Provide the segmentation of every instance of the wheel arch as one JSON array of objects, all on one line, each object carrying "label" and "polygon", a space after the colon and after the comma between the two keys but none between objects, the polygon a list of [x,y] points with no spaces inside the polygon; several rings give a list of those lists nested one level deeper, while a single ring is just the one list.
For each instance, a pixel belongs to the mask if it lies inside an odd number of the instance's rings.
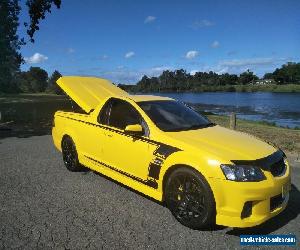
[{"label": "wheel arch", "polygon": [[68,133],[64,133],[66,134],[63,134],[61,141],[61,145],[63,141],[63,140],[68,137],[72,139],[72,135],[71,137]]},{"label": "wheel arch", "polygon": [[74,140],[74,138],[72,138],[72,136],[66,133],[62,135],[61,143],[62,153],[64,161],[65,161],[64,151],[63,147],[64,148],[63,144],[64,140],[68,139],[69,143],[71,143],[73,146],[71,151],[74,152],[70,154],[72,154],[73,160],[72,159],[73,164],[69,165],[71,164],[65,162],[65,164],[66,168],[70,171],[75,172],[81,171],[85,169],[85,167],[80,163],[79,158],[78,152],[76,148],[76,144]]},{"label": "wheel arch", "polygon": [[71,129],[67,129],[69,130],[65,130],[62,134],[61,139],[61,144],[63,140],[63,139],[67,137],[70,137],[76,146],[76,147],[78,146],[77,139],[75,132]]},{"label": "wheel arch", "polygon": [[[167,179],[171,174],[174,171],[180,167],[188,168],[193,170],[203,177],[209,185],[212,192],[214,196],[215,200],[219,198],[218,191],[218,187],[214,180],[216,179],[220,179],[224,178],[223,174],[221,170],[218,166],[220,160],[213,155],[205,152],[201,152],[197,154],[184,151],[180,151],[170,155],[165,161],[162,166],[160,173],[159,180],[159,187],[162,194],[162,199],[164,199],[164,192],[165,184]],[[209,162],[209,159],[214,159],[213,164]]]},{"label": "wheel arch", "polygon": [[62,136],[61,141],[61,146],[62,148],[62,144],[65,138],[70,138],[74,143],[76,145],[73,137],[68,133],[64,133]]},{"label": "wheel arch", "polygon": [[161,186],[162,194],[162,200],[164,203],[165,195],[165,186],[168,179],[174,171],[180,168],[187,168],[192,170],[196,172],[202,176],[207,182],[211,189],[212,193],[214,193],[210,184],[207,177],[196,168],[190,165],[186,164],[175,164],[171,166],[165,171],[165,172],[162,178],[162,188]]}]

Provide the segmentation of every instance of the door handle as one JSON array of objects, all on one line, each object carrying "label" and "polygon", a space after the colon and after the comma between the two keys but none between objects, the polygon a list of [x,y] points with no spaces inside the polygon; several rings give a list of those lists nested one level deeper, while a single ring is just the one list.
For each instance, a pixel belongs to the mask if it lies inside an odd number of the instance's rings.
[{"label": "door handle", "polygon": [[107,134],[108,137],[112,137],[114,135],[110,134]]}]

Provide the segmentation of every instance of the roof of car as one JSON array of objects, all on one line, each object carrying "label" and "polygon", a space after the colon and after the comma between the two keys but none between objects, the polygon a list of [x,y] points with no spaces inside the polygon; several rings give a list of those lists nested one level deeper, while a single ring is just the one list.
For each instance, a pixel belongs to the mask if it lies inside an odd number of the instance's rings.
[{"label": "roof of car", "polygon": [[136,102],[149,101],[168,100],[174,100],[174,99],[167,97],[151,95],[131,95],[128,97]]}]

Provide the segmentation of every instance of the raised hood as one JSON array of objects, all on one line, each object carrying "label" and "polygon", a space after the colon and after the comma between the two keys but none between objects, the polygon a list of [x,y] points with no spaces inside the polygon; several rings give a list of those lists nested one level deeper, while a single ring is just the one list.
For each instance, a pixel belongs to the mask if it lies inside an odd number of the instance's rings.
[{"label": "raised hood", "polygon": [[86,112],[88,113],[92,110],[96,108],[96,107],[101,101],[110,96],[126,96],[129,94],[116,86],[111,82],[105,79],[98,78],[94,77],[89,77],[67,76],[63,76],[58,79],[57,83],[65,92],[68,95]]}]

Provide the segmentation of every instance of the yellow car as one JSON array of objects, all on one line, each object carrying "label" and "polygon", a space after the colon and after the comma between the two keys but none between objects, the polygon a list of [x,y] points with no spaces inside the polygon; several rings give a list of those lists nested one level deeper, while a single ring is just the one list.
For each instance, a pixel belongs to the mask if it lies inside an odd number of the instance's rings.
[{"label": "yellow car", "polygon": [[52,132],[54,144],[62,153],[65,165],[69,171],[80,171],[84,166],[107,176],[165,204],[179,222],[188,227],[195,229],[207,228],[214,224],[236,227],[250,227],[260,224],[283,211],[288,203],[290,184],[290,168],[283,151],[250,135],[224,128],[213,123],[186,105],[171,98],[146,95],[131,95],[106,80],[98,78],[65,76],[58,79],[57,83],[81,109],[71,112],[59,111],[55,113],[54,124]]}]

